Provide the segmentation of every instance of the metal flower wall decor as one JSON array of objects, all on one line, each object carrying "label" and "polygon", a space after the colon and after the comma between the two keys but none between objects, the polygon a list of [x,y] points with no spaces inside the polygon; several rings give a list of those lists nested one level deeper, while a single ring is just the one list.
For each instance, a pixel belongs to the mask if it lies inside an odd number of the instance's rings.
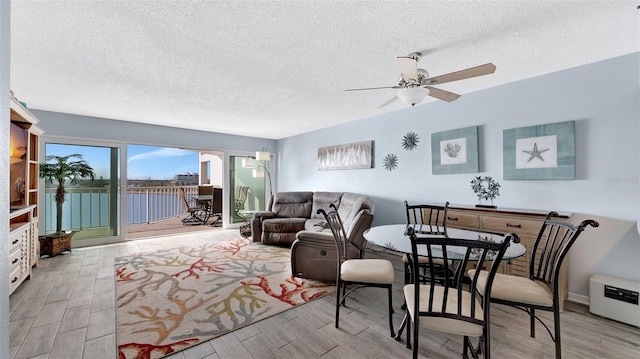
[{"label": "metal flower wall decor", "polygon": [[[500,185],[499,183],[495,181],[492,177],[488,176],[480,177],[482,176],[476,176],[471,182],[471,187],[474,192],[478,197],[479,203],[476,207],[480,207],[497,208],[493,204],[493,200],[500,195],[499,191]],[[483,200],[490,200],[492,205],[482,205],[481,202]]]},{"label": "metal flower wall decor", "polygon": [[417,133],[413,132],[408,132],[407,134],[403,136],[402,143],[402,147],[406,150],[412,150],[416,148],[419,141],[419,137]]},{"label": "metal flower wall decor", "polygon": [[397,155],[393,154],[388,154],[384,157],[383,161],[383,165],[386,170],[391,171],[395,169],[398,165],[398,159]]}]

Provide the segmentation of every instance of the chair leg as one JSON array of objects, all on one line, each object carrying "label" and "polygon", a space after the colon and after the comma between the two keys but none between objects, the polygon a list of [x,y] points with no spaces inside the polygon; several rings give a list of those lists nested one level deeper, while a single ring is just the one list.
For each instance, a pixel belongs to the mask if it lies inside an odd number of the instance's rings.
[{"label": "chair leg", "polygon": [[337,288],[336,297],[336,305],[335,324],[335,328],[339,328],[339,311],[341,303],[341,292],[342,284],[340,280],[338,280],[336,284],[336,290]]},{"label": "chair leg", "polygon": [[417,359],[418,357],[418,351],[419,347],[418,343],[419,331],[419,323],[415,322],[414,323],[414,329],[413,333],[414,338],[413,351],[413,359]]},{"label": "chair leg", "polygon": [[469,344],[469,338],[466,336],[464,336],[463,339],[463,349],[462,358],[468,358]]},{"label": "chair leg", "polygon": [[388,288],[388,303],[389,311],[388,316],[389,314],[389,320],[390,334],[392,338],[395,337],[395,334],[393,326],[393,320],[392,313],[393,315],[392,296],[392,288],[390,285]]},{"label": "chair leg", "polygon": [[529,310],[530,318],[530,336],[533,338],[535,338],[535,310],[534,308],[530,308]]},{"label": "chair leg", "polygon": [[406,329],[407,327],[406,342],[407,340],[406,346],[407,348],[411,348],[411,337],[413,334],[411,327],[412,319],[408,313],[407,311],[406,320]]},{"label": "chair leg", "polygon": [[481,343],[479,343],[478,350],[478,352],[482,351],[482,353],[477,353],[479,354],[483,354],[483,358],[486,359],[490,359],[491,355],[490,354],[490,329],[489,324],[487,321],[483,336],[484,337],[480,338]]},{"label": "chair leg", "polygon": [[561,337],[560,320],[560,316],[559,309],[556,305],[554,308],[554,319],[555,343],[556,359],[561,359],[562,355],[561,344]]}]

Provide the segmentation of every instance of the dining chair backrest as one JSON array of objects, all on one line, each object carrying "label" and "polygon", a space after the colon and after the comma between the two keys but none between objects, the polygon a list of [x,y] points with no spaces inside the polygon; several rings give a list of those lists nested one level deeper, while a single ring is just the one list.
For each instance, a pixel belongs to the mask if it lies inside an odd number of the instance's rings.
[{"label": "dining chair backrest", "polygon": [[213,189],[214,187],[210,185],[202,185],[198,186],[198,195],[212,195],[213,193]]},{"label": "dining chair backrest", "polygon": [[317,209],[317,214],[322,214],[326,221],[328,226],[332,232],[336,247],[338,263],[338,276],[340,272],[340,267],[342,263],[346,260],[347,246],[348,240],[346,234],[342,221],[334,204],[330,205],[331,210],[328,212],[322,209]]},{"label": "dining chair backrest", "polygon": [[423,225],[423,231],[438,232],[443,232],[446,227],[447,210],[450,202],[446,202],[444,206],[427,204],[413,205],[409,205],[407,201],[405,201],[407,224]]},{"label": "dining chair backrest", "polygon": [[585,229],[589,225],[597,228],[599,224],[593,220],[585,220],[577,226],[569,222],[553,218],[558,216],[558,212],[550,212],[547,216],[540,230],[529,256],[529,278],[536,281],[540,281],[547,284],[554,293],[558,293],[559,283],[560,268],[570,249],[578,237]]},{"label": "dining chair backrest", "polygon": [[212,213],[215,214],[221,214],[222,212],[223,199],[222,188],[217,187],[213,187],[215,188],[212,188],[213,199],[212,208]]}]

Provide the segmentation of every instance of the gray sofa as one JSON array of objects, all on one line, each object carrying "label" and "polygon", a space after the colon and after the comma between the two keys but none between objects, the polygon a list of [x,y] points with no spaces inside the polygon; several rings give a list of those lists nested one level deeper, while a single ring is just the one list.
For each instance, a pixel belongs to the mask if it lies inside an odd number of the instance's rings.
[{"label": "gray sofa", "polygon": [[281,192],[274,195],[268,206],[268,211],[255,213],[251,220],[252,236],[254,241],[272,245],[291,246],[291,253],[292,275],[299,277],[320,280],[333,281],[336,277],[336,259],[335,244],[331,231],[327,226],[323,216],[317,213],[318,209],[330,210],[330,204],[335,205],[342,220],[349,241],[348,258],[360,258],[364,256],[365,244],[363,232],[370,228],[373,221],[374,207],[369,197],[365,195],[345,192]]}]

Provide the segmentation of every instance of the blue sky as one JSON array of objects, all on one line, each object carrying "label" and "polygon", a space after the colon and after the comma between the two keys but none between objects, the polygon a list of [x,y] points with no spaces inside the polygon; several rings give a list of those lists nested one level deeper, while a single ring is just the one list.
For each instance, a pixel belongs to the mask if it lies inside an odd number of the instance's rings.
[{"label": "blue sky", "polygon": [[[198,158],[198,152],[173,148],[158,147],[154,146],[127,145],[128,179],[172,179],[174,175],[189,172],[197,173],[199,169]],[[54,144],[48,143],[45,150],[46,155],[53,155],[64,156],[77,153],[83,155],[83,159],[89,163],[94,169],[98,178],[108,178],[109,172],[110,149],[106,147],[67,145]]]}]

